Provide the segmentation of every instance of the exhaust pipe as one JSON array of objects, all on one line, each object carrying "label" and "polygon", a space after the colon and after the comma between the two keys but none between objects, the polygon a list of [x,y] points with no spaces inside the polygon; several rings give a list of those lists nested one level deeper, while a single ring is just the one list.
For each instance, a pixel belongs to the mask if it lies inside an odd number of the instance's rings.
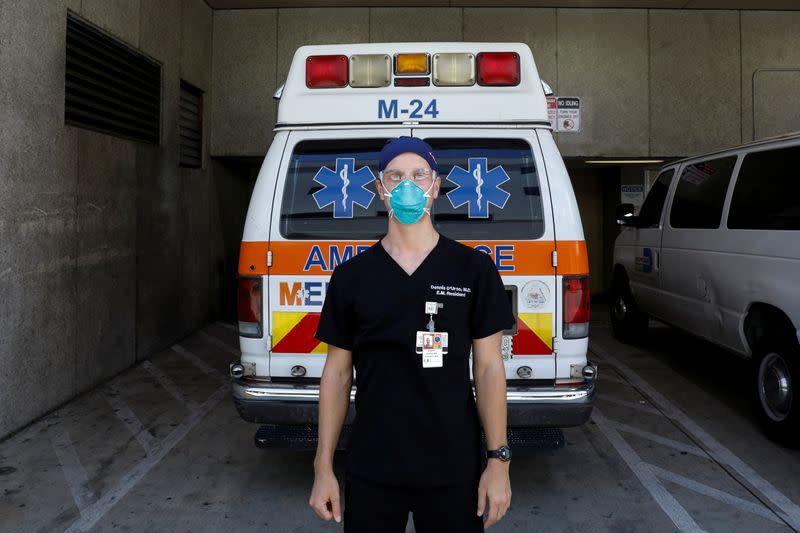
[{"label": "exhaust pipe", "polygon": [[230,364],[230,373],[231,377],[235,379],[241,379],[244,375],[244,367],[240,363]]},{"label": "exhaust pipe", "polygon": [[583,376],[586,381],[592,381],[596,378],[597,372],[597,367],[590,363],[585,366],[582,371]]}]

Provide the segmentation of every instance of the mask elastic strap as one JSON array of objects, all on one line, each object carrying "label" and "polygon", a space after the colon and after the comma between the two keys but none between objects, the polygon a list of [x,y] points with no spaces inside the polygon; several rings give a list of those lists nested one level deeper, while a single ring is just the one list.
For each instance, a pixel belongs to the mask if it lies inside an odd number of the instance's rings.
[{"label": "mask elastic strap", "polygon": [[424,196],[427,198],[431,198],[430,194],[435,183],[435,174],[432,174],[432,178],[431,184],[428,189],[424,192]]},{"label": "mask elastic strap", "polygon": [[388,190],[384,183],[383,178],[382,172],[381,170],[379,180],[381,183],[383,190],[383,196],[386,198],[390,198],[391,194]]}]

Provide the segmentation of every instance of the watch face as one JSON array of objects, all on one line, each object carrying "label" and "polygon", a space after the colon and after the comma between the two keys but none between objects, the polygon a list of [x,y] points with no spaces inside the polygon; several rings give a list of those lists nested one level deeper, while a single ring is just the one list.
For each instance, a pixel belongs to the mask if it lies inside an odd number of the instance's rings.
[{"label": "watch face", "polygon": [[500,455],[501,459],[505,461],[509,461],[511,458],[511,451],[509,447],[505,446],[504,446],[500,448]]}]

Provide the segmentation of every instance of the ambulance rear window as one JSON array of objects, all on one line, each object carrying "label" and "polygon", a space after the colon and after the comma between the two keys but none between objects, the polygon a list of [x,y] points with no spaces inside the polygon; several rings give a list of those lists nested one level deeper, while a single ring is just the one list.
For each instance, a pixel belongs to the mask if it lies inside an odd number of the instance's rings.
[{"label": "ambulance rear window", "polygon": [[[433,148],[439,167],[441,186],[439,197],[434,203],[432,213],[436,228],[450,238],[465,240],[490,239],[538,239],[544,234],[544,221],[537,169],[529,143],[519,139],[453,139],[425,139]],[[283,237],[293,239],[374,240],[385,234],[388,212],[378,196],[374,181],[379,174],[377,170],[378,154],[386,139],[372,139],[316,140],[299,142],[291,155],[281,209],[280,232]]]}]

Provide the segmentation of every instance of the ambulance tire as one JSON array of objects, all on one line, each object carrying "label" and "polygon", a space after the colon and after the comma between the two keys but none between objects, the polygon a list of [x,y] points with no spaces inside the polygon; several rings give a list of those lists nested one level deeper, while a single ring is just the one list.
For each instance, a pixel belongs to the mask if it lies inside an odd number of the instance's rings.
[{"label": "ambulance tire", "polygon": [[612,283],[610,311],[612,330],[616,339],[627,344],[640,343],[646,336],[649,323],[649,316],[640,310],[630,290],[627,279],[616,278]]},{"label": "ambulance tire", "polygon": [[769,438],[787,447],[800,448],[800,396],[798,392],[800,385],[800,345],[790,334],[781,336],[773,335],[760,341],[754,353],[754,398],[760,424]]}]

